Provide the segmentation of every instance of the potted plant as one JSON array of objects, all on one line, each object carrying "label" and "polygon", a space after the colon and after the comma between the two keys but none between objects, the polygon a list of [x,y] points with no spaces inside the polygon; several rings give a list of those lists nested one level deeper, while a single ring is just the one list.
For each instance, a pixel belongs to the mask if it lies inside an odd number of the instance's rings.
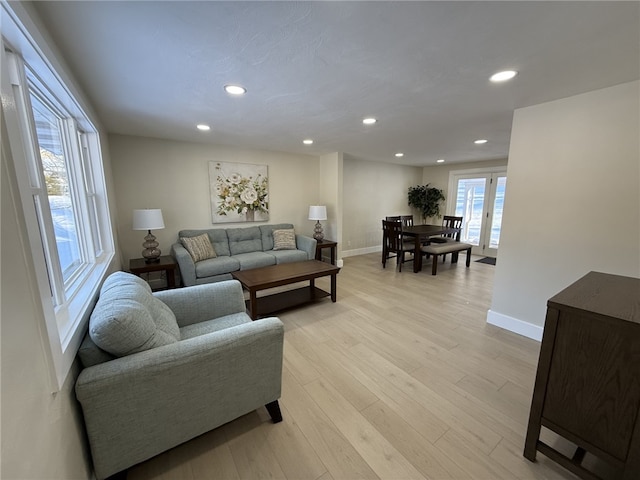
[{"label": "potted plant", "polygon": [[429,187],[429,184],[412,187],[409,187],[408,192],[408,205],[415,208],[420,211],[425,222],[428,217],[440,217],[440,202],[445,200],[442,190],[434,187]]}]

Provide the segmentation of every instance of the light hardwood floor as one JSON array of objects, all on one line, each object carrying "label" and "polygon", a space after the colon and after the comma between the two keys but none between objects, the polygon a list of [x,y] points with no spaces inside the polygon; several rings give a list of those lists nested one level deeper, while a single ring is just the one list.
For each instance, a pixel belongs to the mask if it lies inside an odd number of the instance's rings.
[{"label": "light hardwood floor", "polygon": [[[393,260],[383,270],[379,253],[346,258],[338,279],[338,302],[325,301],[279,314],[286,327],[281,405],[284,421],[272,425],[264,407],[129,470],[127,479],[259,479],[264,478],[337,480],[342,479],[575,479],[573,475],[539,453],[536,464],[525,460],[522,453],[540,343],[486,324],[486,312],[490,308],[495,267],[475,262],[465,269],[463,254],[458,265],[440,264],[437,276],[431,276],[429,266],[416,275],[408,262],[399,274]],[[328,279],[320,279],[316,285],[328,289]]]}]

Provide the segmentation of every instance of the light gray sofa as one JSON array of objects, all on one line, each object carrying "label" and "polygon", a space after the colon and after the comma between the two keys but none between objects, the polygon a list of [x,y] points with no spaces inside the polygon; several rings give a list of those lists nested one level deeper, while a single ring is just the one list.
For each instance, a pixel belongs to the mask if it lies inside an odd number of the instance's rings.
[{"label": "light gray sofa", "polygon": [[231,279],[231,272],[284,263],[311,260],[315,259],[316,249],[316,239],[296,233],[296,250],[274,250],[273,231],[281,229],[294,229],[293,224],[282,224],[272,224],[240,228],[186,230],[182,230],[178,233],[178,237],[193,237],[207,233],[216,253],[217,257],[194,262],[190,254],[179,241],[172,246],[171,253],[178,263],[183,285],[189,286]]},{"label": "light gray sofa", "polygon": [[251,321],[247,314],[241,285],[235,280],[152,293],[147,283],[135,276],[124,272],[116,272],[105,280],[97,303],[91,315],[89,331],[78,353],[84,368],[77,379],[75,390],[82,409],[91,450],[96,477],[100,480],[126,469],[265,405],[275,424],[282,419],[277,401],[281,393],[282,355],[284,330],[280,320],[274,317]]}]

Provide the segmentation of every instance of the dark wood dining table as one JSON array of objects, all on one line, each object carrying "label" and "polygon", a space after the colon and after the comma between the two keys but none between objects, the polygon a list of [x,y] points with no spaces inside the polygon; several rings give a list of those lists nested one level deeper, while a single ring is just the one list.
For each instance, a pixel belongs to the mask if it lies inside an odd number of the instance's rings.
[{"label": "dark wood dining table", "polygon": [[462,229],[445,227],[441,225],[434,225],[424,224],[424,225],[402,226],[402,233],[404,237],[414,237],[415,241],[414,262],[414,272],[416,273],[422,270],[422,262],[421,245],[428,240],[429,237],[447,234],[453,234],[457,233]]}]

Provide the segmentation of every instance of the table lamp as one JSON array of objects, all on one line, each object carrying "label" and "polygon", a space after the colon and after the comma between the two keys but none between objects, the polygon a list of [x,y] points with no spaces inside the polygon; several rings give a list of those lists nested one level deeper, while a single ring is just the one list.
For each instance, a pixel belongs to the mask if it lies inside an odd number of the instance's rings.
[{"label": "table lamp", "polygon": [[320,220],[326,220],[327,218],[326,206],[310,206],[309,211],[308,220],[316,220],[313,238],[320,242],[324,239],[323,229]]},{"label": "table lamp", "polygon": [[156,237],[150,232],[152,230],[165,228],[161,209],[137,209],[133,211],[133,230],[147,230],[148,234],[144,238],[142,255],[145,259],[145,263],[152,263],[159,262],[159,258],[161,254],[161,250],[157,248],[160,244],[156,241]]}]

